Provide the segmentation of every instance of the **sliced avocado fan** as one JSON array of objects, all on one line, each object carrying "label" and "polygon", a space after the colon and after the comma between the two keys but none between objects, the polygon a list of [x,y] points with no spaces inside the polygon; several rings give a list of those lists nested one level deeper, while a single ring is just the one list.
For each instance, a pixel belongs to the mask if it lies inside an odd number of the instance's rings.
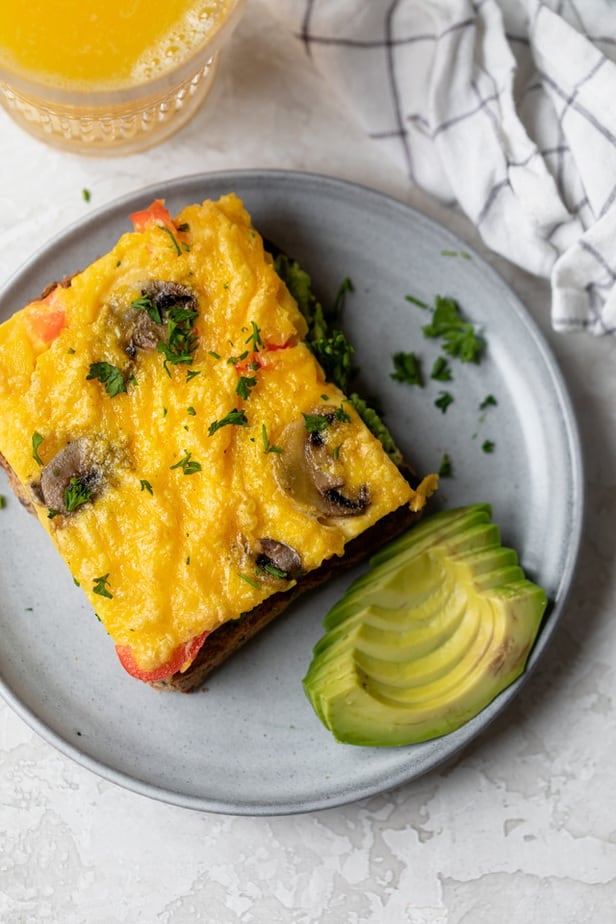
[{"label": "sliced avocado fan", "polygon": [[314,647],[313,658],[302,684],[319,718],[339,742],[370,746],[399,746],[424,741],[452,732],[477,714],[523,672],[548,602],[544,590],[526,578],[514,550],[501,546],[499,527],[492,522],[489,504],[478,504],[433,514],[372,557],[368,572],[355,581],[323,620],[326,633]]}]

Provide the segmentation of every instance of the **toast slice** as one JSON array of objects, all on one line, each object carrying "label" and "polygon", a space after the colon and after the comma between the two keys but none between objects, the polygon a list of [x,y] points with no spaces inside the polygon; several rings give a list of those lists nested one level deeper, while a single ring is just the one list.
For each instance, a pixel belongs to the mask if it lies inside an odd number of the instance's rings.
[{"label": "toast slice", "polygon": [[232,195],[186,208],[173,220],[160,201],[132,216],[135,231],[124,234],[109,253],[43,294],[0,326],[0,459],[19,498],[38,518],[112,638],[123,667],[136,678],[167,689],[194,690],[209,673],[304,592],[360,558],[413,523],[435,485],[434,476],[418,483],[397,456],[394,463],[337,382],[328,380],[309,343],[310,325],[282,280],[240,200]]}]

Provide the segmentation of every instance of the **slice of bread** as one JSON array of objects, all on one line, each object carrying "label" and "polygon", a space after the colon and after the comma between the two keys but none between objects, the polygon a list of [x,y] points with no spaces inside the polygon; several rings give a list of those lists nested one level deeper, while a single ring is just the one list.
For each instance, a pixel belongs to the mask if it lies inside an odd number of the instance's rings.
[{"label": "slice of bread", "polygon": [[238,198],[230,195],[187,208],[174,220],[159,202],[132,217],[136,231],[124,235],[107,255],[45,292],[0,326],[0,459],[19,498],[40,521],[113,640],[122,665],[137,678],[166,689],[190,690],[301,594],[358,560],[412,524],[434,487],[434,476],[419,483],[397,456],[394,464],[337,380],[328,379],[309,344],[310,326],[282,279]]}]

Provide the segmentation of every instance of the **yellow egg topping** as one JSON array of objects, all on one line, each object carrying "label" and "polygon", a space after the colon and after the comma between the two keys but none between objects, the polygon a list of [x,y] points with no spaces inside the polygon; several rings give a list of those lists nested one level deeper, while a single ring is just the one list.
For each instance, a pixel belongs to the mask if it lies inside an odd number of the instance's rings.
[{"label": "yellow egg topping", "polygon": [[248,611],[334,555],[343,555],[345,543],[403,504],[423,504],[339,390],[329,383],[304,341],[306,322],[276,271],[241,202],[233,195],[186,208],[172,221],[160,202],[132,218],[137,230],[123,235],[111,252],[0,326],[0,450],[34,504],[38,517],[114,641],[146,674],[172,662],[179,648]]}]

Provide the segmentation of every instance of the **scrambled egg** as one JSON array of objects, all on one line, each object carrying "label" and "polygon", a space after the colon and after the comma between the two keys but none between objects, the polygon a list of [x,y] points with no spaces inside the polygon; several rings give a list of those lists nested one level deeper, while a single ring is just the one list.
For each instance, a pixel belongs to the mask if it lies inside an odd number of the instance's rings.
[{"label": "scrambled egg", "polygon": [[172,222],[160,202],[133,218],[137,230],[123,235],[112,251],[41,299],[25,307],[0,327],[0,449],[33,502],[37,515],[112,638],[145,673],[171,662],[178,647],[251,609],[334,555],[343,555],[345,543],[402,504],[422,504],[338,389],[324,380],[322,370],[303,341],[307,324],[276,272],[241,202],[232,195],[184,209]]}]

